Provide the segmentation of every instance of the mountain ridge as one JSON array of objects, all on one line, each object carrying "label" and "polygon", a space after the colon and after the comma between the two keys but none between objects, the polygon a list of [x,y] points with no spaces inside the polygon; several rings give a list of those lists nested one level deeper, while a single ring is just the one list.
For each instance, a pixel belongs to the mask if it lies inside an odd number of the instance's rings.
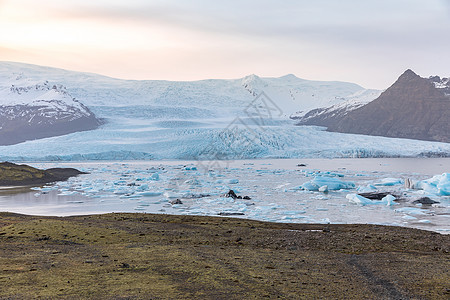
[{"label": "mountain ridge", "polygon": [[69,94],[64,86],[60,85],[50,85],[47,80],[41,84],[31,84],[19,76],[15,78],[14,84],[9,87],[0,88],[0,145],[11,145],[31,140],[62,135],[82,131],[95,129],[101,124],[101,120],[97,119],[95,115],[84,105]]},{"label": "mountain ridge", "polygon": [[365,104],[352,108],[345,108],[342,112],[336,109],[328,108],[311,111],[303,117],[298,118],[298,125],[315,125],[327,127],[327,131],[336,132],[371,135],[400,138],[407,138],[450,143],[450,95],[445,92],[450,89],[448,78],[441,79],[437,75],[424,79],[408,68],[398,79],[394,84],[383,92],[378,98]]}]

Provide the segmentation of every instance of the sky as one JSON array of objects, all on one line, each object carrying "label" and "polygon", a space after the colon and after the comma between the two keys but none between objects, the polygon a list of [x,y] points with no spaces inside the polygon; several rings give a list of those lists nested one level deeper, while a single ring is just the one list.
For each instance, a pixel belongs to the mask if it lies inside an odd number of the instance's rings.
[{"label": "sky", "polygon": [[305,79],[355,82],[367,88],[383,89],[391,85],[402,72],[409,68],[425,78],[431,75],[450,76],[450,0],[226,0],[58,0],[0,0],[0,61],[15,61],[94,73],[127,79],[197,80],[211,78],[238,78],[251,74],[267,77],[276,77],[292,74]]}]

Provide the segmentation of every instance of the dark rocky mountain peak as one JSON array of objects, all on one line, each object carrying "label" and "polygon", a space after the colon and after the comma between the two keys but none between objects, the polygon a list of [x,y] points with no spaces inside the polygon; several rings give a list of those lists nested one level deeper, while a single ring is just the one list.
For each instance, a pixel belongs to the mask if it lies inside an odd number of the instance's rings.
[{"label": "dark rocky mountain peak", "polygon": [[400,138],[405,138],[446,142],[450,142],[450,86],[448,78],[441,79],[438,75],[428,78],[423,78],[408,68],[395,83],[374,100],[365,105],[344,113],[338,113],[328,109],[326,114],[321,114],[316,117],[310,115],[309,118],[300,119],[299,125],[313,125],[326,126],[328,131],[382,136]]}]

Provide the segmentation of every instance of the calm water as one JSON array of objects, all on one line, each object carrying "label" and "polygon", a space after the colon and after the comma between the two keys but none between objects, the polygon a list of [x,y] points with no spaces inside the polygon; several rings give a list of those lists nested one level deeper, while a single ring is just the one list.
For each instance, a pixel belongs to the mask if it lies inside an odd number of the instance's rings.
[{"label": "calm water", "polygon": [[[57,163],[30,163],[37,168],[64,167],[74,167],[91,173],[59,183],[38,188],[0,189],[0,210],[27,214],[60,216],[114,212],[141,212],[198,215],[216,215],[220,213],[240,213],[239,217],[269,221],[307,223],[370,223],[414,227],[446,233],[450,232],[450,197],[431,196],[441,203],[431,206],[417,206],[411,201],[426,195],[421,191],[405,189],[402,184],[390,186],[377,185],[378,191],[387,191],[401,195],[404,199],[394,206],[376,205],[361,206],[349,203],[346,195],[357,190],[331,191],[327,194],[300,190],[300,185],[327,171],[338,176],[340,180],[354,182],[359,188],[380,183],[384,179],[389,178],[421,180],[450,171],[450,158],[430,159],[398,158],[378,159],[276,159],[208,162],[182,161],[79,162]],[[222,194],[232,188],[240,195],[249,195],[251,200],[225,198]],[[183,205],[171,205],[170,200],[182,199]]]}]

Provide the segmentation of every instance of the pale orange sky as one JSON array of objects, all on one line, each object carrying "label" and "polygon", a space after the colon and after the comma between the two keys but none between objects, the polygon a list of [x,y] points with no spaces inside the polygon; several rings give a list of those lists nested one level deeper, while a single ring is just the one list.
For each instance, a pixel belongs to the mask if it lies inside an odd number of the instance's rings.
[{"label": "pale orange sky", "polygon": [[81,0],[75,1],[39,0],[0,0],[0,60],[23,62],[102,74],[114,77],[133,79],[193,80],[209,78],[238,78],[252,73],[262,76],[280,76],[290,73],[306,79],[351,81],[369,88],[387,88],[405,69],[410,68],[423,76],[436,75],[449,76],[450,22],[449,0],[345,0],[341,1],[327,0],[308,1],[300,0],[235,0],[223,1],[201,0],[182,1],[166,0]]}]

